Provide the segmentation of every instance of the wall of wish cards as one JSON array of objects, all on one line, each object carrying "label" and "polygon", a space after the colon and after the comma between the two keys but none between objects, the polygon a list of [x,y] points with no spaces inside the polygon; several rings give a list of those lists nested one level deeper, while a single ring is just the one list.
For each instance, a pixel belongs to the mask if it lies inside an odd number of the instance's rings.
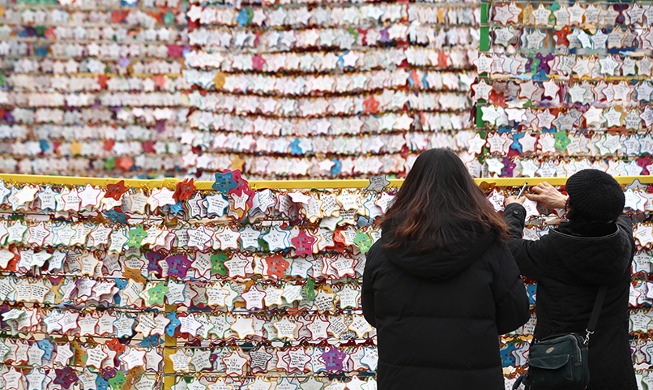
[{"label": "wall of wish cards", "polygon": [[92,185],[54,185],[18,184],[0,180],[0,388],[123,389],[345,389],[374,389],[377,356],[373,328],[363,319],[360,304],[360,283],[365,253],[381,233],[373,222],[386,210],[393,194],[382,190],[387,181],[374,179],[366,189],[318,190],[252,190],[236,171],[218,174],[216,182],[197,190],[192,180],[179,181],[167,189],[159,180],[128,189],[122,181],[99,187]]},{"label": "wall of wish cards", "polygon": [[403,174],[418,152],[436,145],[449,145],[459,151],[466,147],[464,140],[471,136],[469,86],[474,78],[471,61],[477,56],[479,12],[477,3],[415,2],[331,2],[289,1],[273,7],[266,3],[241,3],[193,0],[188,11],[190,23],[189,40],[192,50],[186,57],[186,82],[194,88],[189,94],[189,128],[182,140],[195,148],[184,156],[186,166],[197,170],[200,178],[209,178],[215,168],[241,169],[249,177],[351,177],[356,175]]},{"label": "wall of wish cards", "polygon": [[324,2],[286,1],[279,4],[206,1],[159,0],[0,0],[0,140],[0,172],[20,173],[135,177],[194,176],[210,180],[210,171],[229,167],[243,171],[249,178],[300,177],[351,177],[358,174],[403,174],[418,152],[434,146],[449,146],[462,153],[473,135],[468,88],[476,76],[471,62],[477,57],[479,10],[478,2]]},{"label": "wall of wish cards", "polygon": [[182,75],[184,53],[188,50],[186,12],[181,0],[0,0],[0,172],[48,174],[77,174],[104,176],[110,173],[120,176],[182,174],[180,134],[184,131],[187,112],[186,84]]},{"label": "wall of wish cards", "polygon": [[622,2],[547,1],[513,2],[484,1],[481,32],[481,53],[474,63],[481,76],[472,89],[477,108],[479,133],[469,141],[470,151],[482,157],[487,176],[568,176],[581,169],[592,167],[605,170],[614,175],[649,175],[651,170],[653,110],[651,103],[653,61],[651,57],[653,46],[653,7],[650,3]]},{"label": "wall of wish cards", "polygon": [[[377,359],[375,331],[362,317],[360,292],[366,252],[380,236],[378,221],[391,203],[399,182],[379,178],[353,183],[361,188],[284,189],[295,184],[274,181],[272,189],[243,181],[238,171],[218,173],[215,182],[171,181],[128,181],[75,178],[42,178],[39,185],[30,176],[0,175],[0,232],[0,389],[46,388],[51,389],[250,389],[374,390]],[[641,383],[651,385],[653,314],[649,311],[653,304],[652,265],[653,228],[648,218],[653,209],[653,190],[651,177],[643,176],[631,183],[624,177],[627,210],[635,223],[635,237],[638,249],[634,264],[630,305],[633,359]],[[500,351],[508,386],[524,369],[535,322],[534,315],[527,324],[502,339]],[[503,198],[524,183],[522,178],[480,184],[497,210],[502,211]],[[528,221],[525,238],[537,239],[548,232],[541,221],[556,214],[527,201]],[[536,300],[536,285],[528,283],[527,289],[532,305]],[[342,186],[342,182],[311,182],[317,187]],[[554,186],[564,179],[553,179]]]}]

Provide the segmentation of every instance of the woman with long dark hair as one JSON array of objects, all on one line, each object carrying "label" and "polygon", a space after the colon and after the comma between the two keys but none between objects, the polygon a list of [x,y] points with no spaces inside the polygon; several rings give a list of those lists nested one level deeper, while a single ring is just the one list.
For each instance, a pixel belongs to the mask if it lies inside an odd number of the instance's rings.
[{"label": "woman with long dark hair", "polygon": [[451,150],[433,149],[420,154],[382,222],[382,236],[369,251],[363,278],[362,306],[365,319],[377,329],[379,359],[377,377],[379,389],[439,389],[448,390],[469,389],[504,390],[498,335],[511,331],[525,323],[529,316],[528,299],[515,262],[503,241],[507,236],[507,226],[474,182],[461,160]]}]

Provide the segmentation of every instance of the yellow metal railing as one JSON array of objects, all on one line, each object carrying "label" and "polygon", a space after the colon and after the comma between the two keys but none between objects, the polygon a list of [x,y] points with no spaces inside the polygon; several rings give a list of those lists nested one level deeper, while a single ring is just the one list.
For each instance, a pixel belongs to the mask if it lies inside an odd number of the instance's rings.
[{"label": "yellow metal railing", "polygon": [[[26,184],[83,186],[87,184],[102,187],[124,180],[126,187],[144,189],[165,188],[174,188],[181,179],[175,178],[153,179],[135,179],[103,178],[60,176],[48,176],[13,174],[0,174],[0,178],[8,184]],[[346,188],[365,188],[371,183],[367,179],[343,179],[341,180],[250,180],[248,185],[253,189],[323,189]],[[566,177],[556,177],[544,178],[536,177],[534,178],[479,178],[474,180],[479,184],[485,182],[500,187],[517,187],[525,184],[534,185],[543,182],[547,182],[553,185],[564,185],[567,179]],[[618,176],[614,178],[621,184],[629,184],[636,180],[644,184],[653,184],[653,176]],[[195,181],[195,187],[199,190],[212,190],[213,181]],[[403,183],[403,179],[391,179],[389,187],[399,187]]]}]

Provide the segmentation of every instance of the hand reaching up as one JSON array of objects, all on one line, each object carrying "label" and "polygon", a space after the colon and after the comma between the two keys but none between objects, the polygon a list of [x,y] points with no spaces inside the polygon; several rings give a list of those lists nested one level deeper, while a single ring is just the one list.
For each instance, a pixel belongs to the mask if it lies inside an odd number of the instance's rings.
[{"label": "hand reaching up", "polygon": [[552,209],[565,209],[568,196],[564,195],[551,185],[549,183],[543,182],[531,188],[531,193],[526,194],[526,197],[531,200],[535,201],[547,208]]}]

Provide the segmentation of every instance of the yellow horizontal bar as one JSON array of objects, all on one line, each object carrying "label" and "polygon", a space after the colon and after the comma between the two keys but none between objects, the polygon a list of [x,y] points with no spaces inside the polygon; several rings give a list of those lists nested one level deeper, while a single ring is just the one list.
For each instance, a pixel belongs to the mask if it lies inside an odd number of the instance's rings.
[{"label": "yellow horizontal bar", "polygon": [[[175,178],[155,179],[146,180],[138,179],[103,178],[87,177],[55,176],[12,174],[0,174],[0,179],[9,184],[25,184],[29,183],[43,185],[47,184],[54,185],[83,186],[87,184],[100,187],[105,187],[109,184],[114,184],[121,180],[125,180],[125,186],[130,188],[145,189],[150,189],[166,187],[173,189],[182,179]],[[368,179],[344,179],[342,180],[253,180],[248,182],[252,189],[329,189],[352,188],[366,188],[370,183]],[[553,185],[565,185],[567,177],[561,177],[543,178],[537,177],[535,178],[479,178],[474,180],[478,184],[484,182],[499,187],[518,187],[527,183],[532,186],[542,182],[547,182]],[[618,176],[614,178],[622,185],[629,184],[637,179],[644,184],[653,184],[653,176]],[[199,190],[212,190],[212,181],[197,181],[194,186]],[[399,188],[402,184],[404,179],[391,179],[389,187]]]},{"label": "yellow horizontal bar", "polygon": [[[370,184],[369,179],[344,179],[340,180],[257,180],[249,181],[250,187],[254,189],[270,188],[287,189],[329,189],[352,188],[367,188]],[[393,179],[388,181],[390,182],[389,187],[399,188],[403,182],[403,179]]]}]

